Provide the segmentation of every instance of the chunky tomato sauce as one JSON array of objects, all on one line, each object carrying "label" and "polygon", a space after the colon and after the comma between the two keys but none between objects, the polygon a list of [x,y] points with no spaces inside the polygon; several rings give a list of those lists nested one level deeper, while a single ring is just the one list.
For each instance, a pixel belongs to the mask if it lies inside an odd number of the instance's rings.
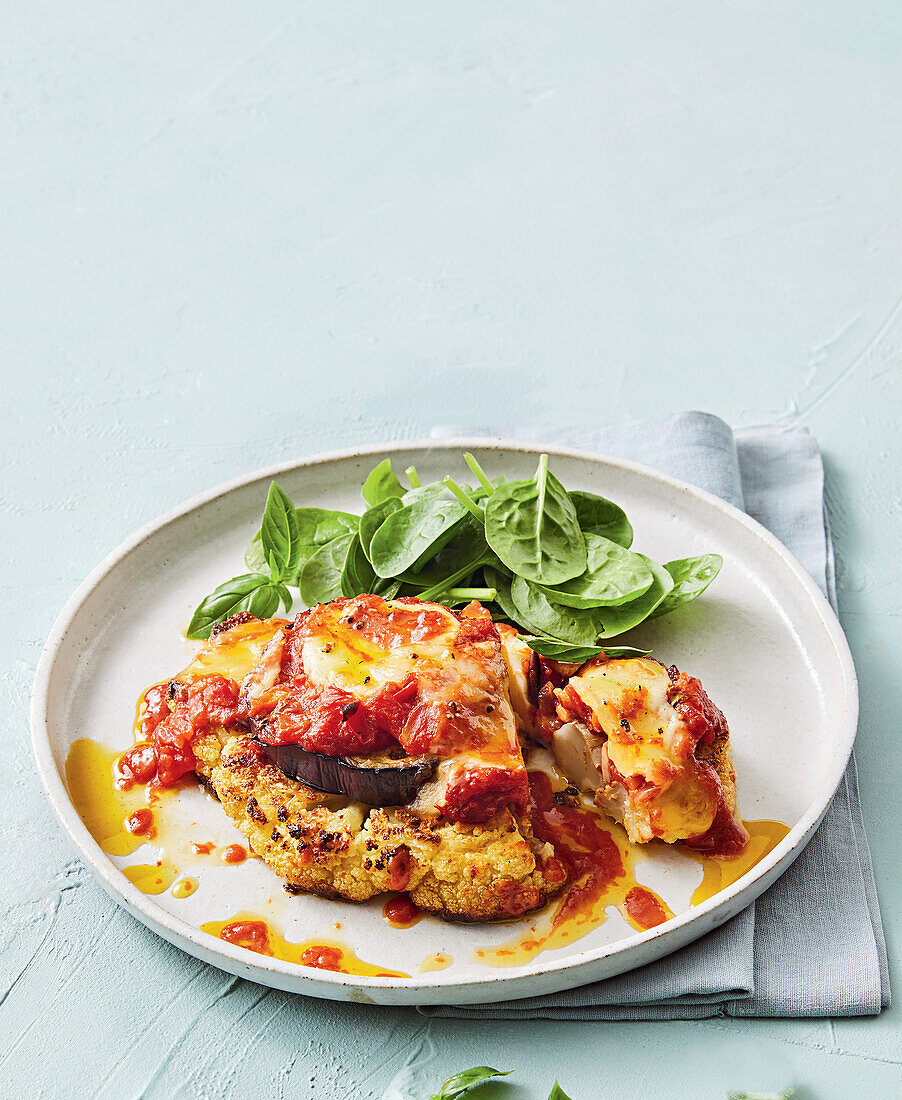
[{"label": "chunky tomato sauce", "polygon": [[139,730],[141,740],[119,759],[119,770],[124,779],[164,787],[172,785],[194,769],[196,761],[191,745],[193,738],[215,726],[231,727],[245,722],[246,713],[236,682],[219,675],[197,677],[189,684],[159,684],[147,690]]},{"label": "chunky tomato sauce", "polygon": [[355,611],[352,625],[359,630],[361,636],[370,640],[380,648],[387,650],[403,645],[420,642],[443,635],[448,629],[448,613],[429,606],[425,606],[416,599],[402,597],[390,604],[375,596],[362,596],[352,601]]},{"label": "chunky tomato sauce", "polygon": [[558,925],[590,907],[616,879],[623,877],[627,873],[622,854],[610,832],[600,826],[598,814],[579,805],[572,806],[556,801],[549,777],[543,772],[530,771],[529,778],[532,830],[538,838],[551,844],[557,858],[566,870],[572,885],[553,921]]},{"label": "chunky tomato sauce", "polygon": [[633,923],[643,929],[649,929],[657,926],[668,919],[668,914],[658,897],[642,886],[634,886],[627,892],[622,907],[626,914]]},{"label": "chunky tomato sauce", "polygon": [[[503,690],[482,692],[478,678],[491,685],[492,645],[472,648],[498,636],[495,624],[481,605],[473,604],[459,614],[413,599],[388,602],[377,596],[362,596],[315,607],[275,631],[248,677],[240,683],[215,673],[157,685],[146,692],[140,718],[138,743],[120,758],[121,782],[170,786],[196,768],[192,740],[214,726],[250,728],[257,740],[274,745],[298,744],[309,751],[331,756],[363,756],[395,748],[411,756],[433,756],[455,764],[443,773],[443,787],[435,796],[435,805],[452,820],[481,824],[509,804],[524,810],[528,802],[528,786],[513,722]],[[359,668],[361,687],[370,682],[367,667],[395,649],[407,647],[413,671],[400,664],[398,679],[355,692],[352,684],[313,682],[304,668],[304,646],[311,641],[326,653],[341,645],[341,666]],[[440,637],[439,653],[450,648],[448,660],[417,656],[416,645]],[[455,659],[476,669],[476,688],[452,663]],[[218,633],[215,646],[229,646],[227,629]]]},{"label": "chunky tomato sauce", "polygon": [[529,799],[527,774],[524,768],[514,769],[481,765],[464,766],[454,771],[443,796],[437,807],[450,819],[469,824],[484,823],[507,805],[515,806],[521,812],[526,809]]},{"label": "chunky tomato sauce", "polygon": [[407,928],[418,922],[422,915],[421,911],[405,892],[387,901],[383,907],[382,913],[385,920],[394,927]]}]

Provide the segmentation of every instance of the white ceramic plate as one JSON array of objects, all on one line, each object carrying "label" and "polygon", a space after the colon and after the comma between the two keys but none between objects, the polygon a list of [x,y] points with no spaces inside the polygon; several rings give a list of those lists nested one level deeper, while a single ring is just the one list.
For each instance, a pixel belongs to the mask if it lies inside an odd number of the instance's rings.
[{"label": "white ceramic plate", "polygon": [[[32,707],[33,737],[38,766],[51,803],[81,856],[113,898],[175,946],[230,972],[278,988],[329,998],[387,1003],[468,1003],[539,995],[605,978],[644,965],[691,942],[739,912],[788,868],[807,842],[830,802],[851,751],[857,720],[857,681],[844,635],[828,603],[799,563],[761,526],[717,498],[639,465],[573,450],[499,441],[461,439],[407,443],[335,453],[258,472],[209,492],[168,513],[133,536],[91,574],[68,603],[50,635],[37,672]],[[74,739],[90,736],[120,751],[130,745],[135,702],[145,687],[181,669],[194,649],[179,636],[201,596],[241,570],[244,550],[259,521],[269,482],[275,476],[297,503],[360,511],[359,485],[373,464],[390,456],[400,471],[415,463],[424,482],[457,470],[463,477],[462,451],[473,450],[492,475],[530,476],[539,450],[550,451],[554,471],[567,487],[594,491],[623,505],[635,529],[635,547],[662,561],[714,550],[724,556],[724,569],[706,596],[633,632],[633,639],[699,678],[730,721],[742,817],[784,821],[792,829],[779,846],[730,888],[692,909],[688,900],[702,873],[697,863],[667,851],[639,865],[638,878],[664,897],[677,917],[654,929],[636,934],[615,909],[591,934],[566,948],[539,954],[526,966],[496,969],[474,960],[473,949],[501,945],[517,934],[514,925],[462,926],[427,918],[409,930],[393,930],[381,917],[381,900],[361,905],[283,894],[275,877],[259,859],[231,868],[198,860],[198,892],[185,900],[141,894],[119,870],[124,863],[147,862],[145,850],[125,860],[108,857],[90,836],[71,801],[64,778],[67,753]],[[409,979],[352,976],[296,965],[247,951],[198,930],[205,920],[226,920],[240,910],[271,918],[289,941],[339,935],[367,962],[415,974]],[[193,834],[225,844],[242,839],[213,799],[189,788],[171,809]],[[454,958],[442,971],[417,973],[417,963],[438,951]]]}]

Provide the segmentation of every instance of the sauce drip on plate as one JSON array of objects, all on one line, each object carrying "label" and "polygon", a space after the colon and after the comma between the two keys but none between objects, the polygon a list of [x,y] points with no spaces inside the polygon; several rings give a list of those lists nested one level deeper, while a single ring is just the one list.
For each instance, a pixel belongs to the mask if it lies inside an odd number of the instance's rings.
[{"label": "sauce drip on plate", "polygon": [[[143,893],[156,895],[168,890],[187,867],[196,865],[216,849],[213,841],[192,842],[184,827],[172,822],[168,805],[177,799],[180,787],[164,788],[123,780],[118,765],[122,755],[93,740],[84,738],[73,742],[66,760],[65,777],[72,801],[86,827],[103,851],[114,857],[129,857],[147,844],[154,855],[144,855],[144,860],[122,868],[123,874]],[[239,844],[222,850],[225,862],[234,862],[247,858],[247,851]],[[194,883],[193,889],[173,891],[174,897],[186,897],[197,889],[197,879],[187,880]],[[231,850],[232,858],[225,857]]]},{"label": "sauce drip on plate", "polygon": [[627,921],[637,930],[644,931],[657,926],[672,918],[674,914],[660,896],[644,886],[637,885],[628,890],[622,903],[618,908]]},{"label": "sauce drip on plate", "polygon": [[[571,886],[537,918],[533,917],[522,935],[499,946],[476,948],[473,960],[492,967],[523,966],[543,951],[563,948],[589,934],[607,920],[610,911],[615,910],[638,932],[659,926],[675,915],[661,896],[635,880],[635,864],[660,852],[660,841],[645,845],[631,845],[624,830],[589,803],[554,790],[556,783],[543,771],[530,771],[531,811],[534,834],[553,845],[555,854],[571,874]],[[691,905],[697,905],[738,880],[778,844],[790,829],[781,823],[770,821],[743,822],[751,838],[745,853],[734,859],[706,856],[682,846],[667,847],[702,865],[703,880],[692,896]]]},{"label": "sauce drip on plate", "polygon": [[352,975],[409,978],[409,974],[370,964],[359,958],[348,945],[334,940],[310,939],[295,943],[289,942],[268,922],[253,914],[240,913],[225,921],[212,921],[201,924],[201,930],[245,949],[300,965]]},{"label": "sauce drip on plate", "polygon": [[422,912],[406,893],[400,893],[386,902],[383,907],[382,914],[387,923],[396,928],[409,928],[415,925],[422,917]]},{"label": "sauce drip on plate", "polygon": [[743,853],[738,857],[731,859],[722,859],[697,853],[685,848],[683,853],[703,867],[703,880],[692,895],[691,904],[695,907],[733,884],[774,849],[789,832],[789,827],[781,822],[767,819],[743,822],[750,839]]}]

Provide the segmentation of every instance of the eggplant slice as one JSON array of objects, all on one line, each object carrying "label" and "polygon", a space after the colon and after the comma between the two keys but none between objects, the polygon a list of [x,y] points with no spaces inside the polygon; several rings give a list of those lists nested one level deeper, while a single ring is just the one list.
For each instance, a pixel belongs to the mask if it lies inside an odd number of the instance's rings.
[{"label": "eggplant slice", "polygon": [[333,757],[310,751],[296,744],[273,745],[254,739],[264,758],[287,775],[314,789],[340,795],[369,806],[400,806],[413,801],[420,787],[432,777],[437,761],[434,757],[403,757],[397,760],[385,753],[356,757]]}]

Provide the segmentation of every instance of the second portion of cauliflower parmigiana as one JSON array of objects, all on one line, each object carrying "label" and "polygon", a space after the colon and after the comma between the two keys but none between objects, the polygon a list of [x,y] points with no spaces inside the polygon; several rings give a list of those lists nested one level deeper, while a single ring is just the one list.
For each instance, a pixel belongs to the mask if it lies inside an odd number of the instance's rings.
[{"label": "second portion of cauliflower parmigiana", "polygon": [[749,837],[736,816],[735,775],[728,750],[729,729],[723,714],[710,700],[699,681],[650,658],[607,659],[602,656],[587,663],[557,691],[559,725],[552,734],[553,747],[564,771],[584,789],[593,790],[596,803],[624,825],[633,842],[646,842],[656,838],[669,842],[681,841],[708,854],[728,857],[740,854]]}]

